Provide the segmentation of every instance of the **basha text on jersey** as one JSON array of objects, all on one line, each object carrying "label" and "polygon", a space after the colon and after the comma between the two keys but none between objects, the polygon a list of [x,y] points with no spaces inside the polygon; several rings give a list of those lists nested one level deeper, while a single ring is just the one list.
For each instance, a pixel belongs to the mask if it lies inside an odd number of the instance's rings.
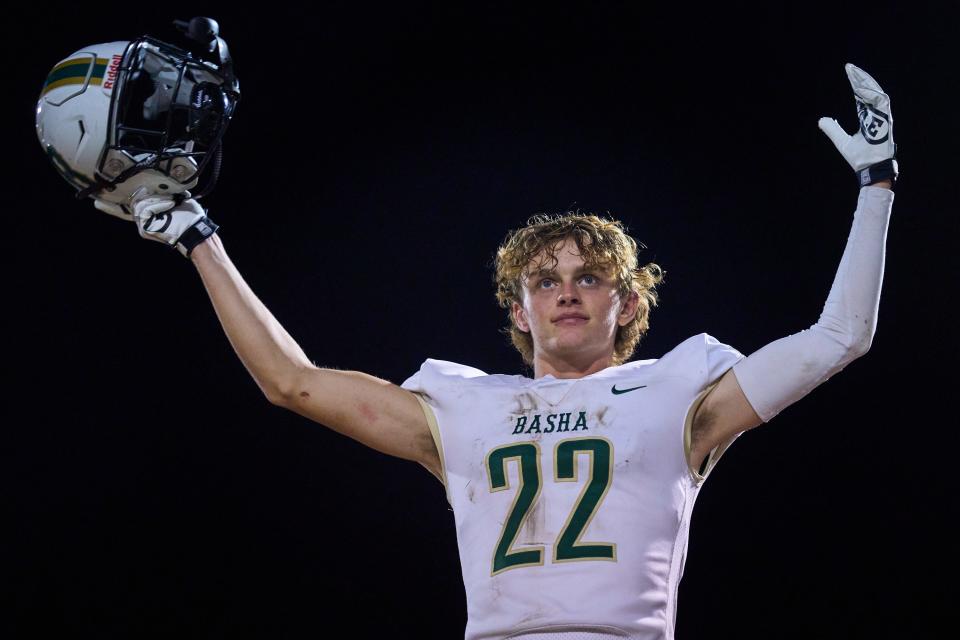
[{"label": "basha text on jersey", "polygon": [[523,415],[518,417],[512,435],[536,433],[569,432],[581,430],[588,430],[586,419],[586,412],[580,411],[571,427],[571,419],[572,413],[548,414],[544,416],[535,413],[531,416]]}]

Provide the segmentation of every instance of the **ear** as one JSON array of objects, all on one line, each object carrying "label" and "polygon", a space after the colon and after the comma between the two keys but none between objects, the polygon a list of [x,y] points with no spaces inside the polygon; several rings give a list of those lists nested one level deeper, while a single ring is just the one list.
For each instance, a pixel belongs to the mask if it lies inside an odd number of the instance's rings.
[{"label": "ear", "polygon": [[526,312],[524,308],[518,302],[513,301],[511,305],[511,311],[516,327],[524,332],[529,332],[530,329]]},{"label": "ear", "polygon": [[621,309],[618,315],[617,321],[619,326],[625,326],[634,320],[639,306],[640,297],[636,291],[632,291],[622,300]]}]

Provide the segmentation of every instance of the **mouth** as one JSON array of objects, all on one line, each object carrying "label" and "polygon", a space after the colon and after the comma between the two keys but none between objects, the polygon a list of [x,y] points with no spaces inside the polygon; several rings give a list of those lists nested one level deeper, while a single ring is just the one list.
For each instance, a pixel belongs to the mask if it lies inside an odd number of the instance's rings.
[{"label": "mouth", "polygon": [[574,326],[587,323],[588,319],[586,316],[579,314],[564,314],[553,320],[553,323],[562,326]]}]

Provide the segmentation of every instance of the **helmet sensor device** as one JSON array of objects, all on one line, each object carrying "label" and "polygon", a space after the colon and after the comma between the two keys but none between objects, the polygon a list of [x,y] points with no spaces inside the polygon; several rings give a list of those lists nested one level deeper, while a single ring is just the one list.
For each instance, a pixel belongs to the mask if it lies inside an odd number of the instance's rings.
[{"label": "helmet sensor device", "polygon": [[222,138],[240,99],[239,87],[225,43],[214,35],[214,43],[219,43],[213,61],[203,58],[211,56],[189,51],[145,35],[130,42],[107,43],[82,49],[57,64],[48,76],[38,101],[36,116],[37,135],[56,169],[77,191],[77,198],[91,198],[125,207],[117,214],[127,218],[130,198],[137,192],[182,194],[195,187],[202,172],[212,163],[213,175],[196,199],[213,188],[220,168]]}]

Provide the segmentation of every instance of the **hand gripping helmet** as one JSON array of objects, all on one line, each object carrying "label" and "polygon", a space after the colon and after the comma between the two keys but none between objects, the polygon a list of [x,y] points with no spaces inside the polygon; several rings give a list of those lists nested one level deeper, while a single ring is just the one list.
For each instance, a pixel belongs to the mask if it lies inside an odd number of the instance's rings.
[{"label": "hand gripping helmet", "polygon": [[96,208],[130,221],[133,217],[130,202],[134,194],[171,194],[178,198],[191,197],[188,190],[195,188],[204,169],[213,163],[213,174],[200,193],[192,196],[197,199],[214,187],[222,157],[221,140],[239,101],[239,87],[225,42],[217,36],[217,23],[207,18],[195,18],[189,22],[174,22],[195,44],[192,52],[145,35],[133,41],[110,42],[83,48],[55,65],[46,79],[36,106],[36,129],[41,145],[60,175],[77,190],[77,199],[93,198]]}]

